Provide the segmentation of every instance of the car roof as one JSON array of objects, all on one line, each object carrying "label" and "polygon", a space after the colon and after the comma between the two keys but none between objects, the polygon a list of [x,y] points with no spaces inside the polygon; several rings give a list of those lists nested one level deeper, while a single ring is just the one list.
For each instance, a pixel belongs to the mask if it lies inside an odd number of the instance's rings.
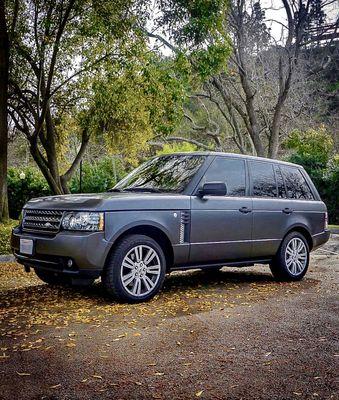
[{"label": "car roof", "polygon": [[301,165],[285,161],[267,158],[241,154],[235,153],[216,152],[212,151],[197,151],[193,152],[183,152],[171,153],[162,155],[160,156],[179,155],[195,155],[200,156],[198,155],[211,156],[220,156],[236,158],[247,159],[257,161],[262,161],[281,164],[288,165],[300,168],[304,168]]}]

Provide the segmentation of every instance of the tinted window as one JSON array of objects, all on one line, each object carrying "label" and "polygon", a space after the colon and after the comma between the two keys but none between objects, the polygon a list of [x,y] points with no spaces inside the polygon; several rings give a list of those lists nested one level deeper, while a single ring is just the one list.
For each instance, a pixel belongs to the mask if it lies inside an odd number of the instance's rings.
[{"label": "tinted window", "polygon": [[252,195],[262,197],[276,197],[277,193],[277,189],[276,184],[275,177],[272,164],[263,162],[249,162],[250,173],[251,177],[252,187]]},{"label": "tinted window", "polygon": [[297,199],[303,199],[310,200],[314,199],[314,198],[306,181],[299,169],[295,168],[296,167],[281,166],[281,168],[285,182],[288,198]]},{"label": "tinted window", "polygon": [[285,198],[287,197],[284,182],[281,171],[278,165],[274,166],[277,183],[278,191],[278,197],[281,198]]},{"label": "tinted window", "polygon": [[177,192],[178,193],[184,190],[205,160],[206,156],[188,155],[169,155],[160,157],[154,158],[143,164],[128,175],[115,186],[113,190],[130,191],[146,191],[173,192]]},{"label": "tinted window", "polygon": [[245,196],[245,190],[246,186],[245,179],[245,165],[243,160],[233,159],[225,157],[217,157],[213,162],[204,176],[202,184],[206,182],[224,182],[227,187],[227,196]]}]

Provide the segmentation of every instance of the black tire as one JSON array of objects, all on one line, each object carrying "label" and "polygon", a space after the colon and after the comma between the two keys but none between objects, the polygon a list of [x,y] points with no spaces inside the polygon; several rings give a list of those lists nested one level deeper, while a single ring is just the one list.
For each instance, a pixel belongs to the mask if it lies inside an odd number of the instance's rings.
[{"label": "black tire", "polygon": [[[162,247],[153,239],[145,235],[133,234],[125,237],[117,244],[107,261],[102,276],[102,282],[108,294],[116,298],[121,301],[130,303],[146,301],[155,296],[161,289],[165,278],[166,270],[166,259]],[[147,256],[144,250],[151,249],[157,254],[156,261],[158,259],[160,267],[158,268],[159,272],[154,279],[152,290],[144,294],[142,293],[142,289],[147,290],[143,277],[136,278],[140,281],[141,293],[137,295],[132,294],[131,292],[135,287],[129,288],[124,286],[122,279],[122,275],[123,263],[125,257],[132,257],[134,250],[138,245],[142,247],[141,253]],[[133,273],[136,274],[134,268],[129,267]],[[134,280],[129,284],[134,286]],[[147,267],[147,262],[143,266]],[[137,260],[133,260],[133,262],[137,262]],[[145,259],[141,257],[143,261]]]},{"label": "black tire", "polygon": [[38,277],[44,282],[50,285],[55,286],[70,286],[71,284],[71,280],[70,278],[63,275],[48,271],[37,269],[35,269],[35,272]]},{"label": "black tire", "polygon": [[[297,232],[291,232],[284,238],[278,251],[271,263],[270,266],[271,271],[275,279],[281,281],[298,281],[302,279],[305,275],[308,269],[309,262],[310,256],[310,252],[308,243],[305,237],[301,233]],[[300,266],[296,266],[295,272],[292,274],[291,267],[293,270],[293,261],[291,266],[289,268],[286,258],[287,253],[287,248],[291,243],[294,238],[296,243],[303,243],[305,251],[305,262],[302,262],[302,269]],[[288,251],[291,251],[289,246]]]}]

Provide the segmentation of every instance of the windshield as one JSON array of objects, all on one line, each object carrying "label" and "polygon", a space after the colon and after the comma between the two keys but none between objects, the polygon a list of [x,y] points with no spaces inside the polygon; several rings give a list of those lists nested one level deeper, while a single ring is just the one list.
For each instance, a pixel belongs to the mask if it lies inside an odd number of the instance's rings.
[{"label": "windshield", "polygon": [[179,193],[184,190],[205,160],[205,156],[197,155],[168,155],[154,158],[143,164],[129,174],[116,185],[111,191],[134,191],[157,192],[168,192]]}]

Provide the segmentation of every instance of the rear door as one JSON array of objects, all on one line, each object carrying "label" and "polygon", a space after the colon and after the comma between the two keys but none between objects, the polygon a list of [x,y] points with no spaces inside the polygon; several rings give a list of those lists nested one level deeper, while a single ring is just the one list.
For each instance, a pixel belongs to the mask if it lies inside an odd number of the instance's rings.
[{"label": "rear door", "polygon": [[206,263],[249,258],[251,254],[252,206],[252,201],[247,192],[246,185],[247,177],[244,159],[227,157],[217,156],[208,169],[200,182],[199,187],[202,187],[204,183],[220,181],[226,183],[227,189],[227,196],[205,196],[201,198],[197,196],[192,196],[191,205],[191,240],[190,263]]},{"label": "rear door", "polygon": [[262,257],[274,255],[278,249],[281,241],[290,223],[291,217],[291,204],[286,198],[286,192],[281,172],[277,164],[264,161],[248,161],[250,180],[251,193],[253,201],[253,244],[252,253],[253,257]]}]

